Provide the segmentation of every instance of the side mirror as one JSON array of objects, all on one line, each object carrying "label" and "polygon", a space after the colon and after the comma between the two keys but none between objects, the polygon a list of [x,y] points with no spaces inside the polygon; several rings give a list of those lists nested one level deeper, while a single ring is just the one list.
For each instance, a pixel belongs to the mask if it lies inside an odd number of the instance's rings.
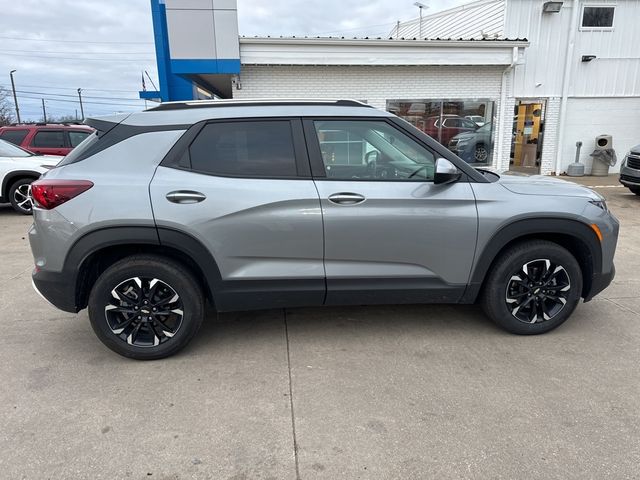
[{"label": "side mirror", "polygon": [[461,172],[457,168],[455,165],[448,160],[443,158],[437,158],[435,165],[434,184],[446,184],[455,182],[459,180],[461,176]]}]

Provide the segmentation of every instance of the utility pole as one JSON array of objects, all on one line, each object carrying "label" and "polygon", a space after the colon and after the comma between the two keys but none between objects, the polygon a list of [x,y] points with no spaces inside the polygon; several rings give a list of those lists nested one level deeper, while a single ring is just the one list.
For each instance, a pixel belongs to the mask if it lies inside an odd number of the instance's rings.
[{"label": "utility pole", "polygon": [[15,86],[13,74],[17,71],[13,69],[10,73],[12,88],[16,113],[17,121],[17,123],[21,123],[19,108],[17,99]]},{"label": "utility pole", "polygon": [[79,99],[81,114],[81,118],[84,123],[84,121],[85,119],[83,107],[82,98],[81,94],[82,90],[83,89],[79,88],[77,90]]},{"label": "utility pole", "polygon": [[43,119],[44,123],[47,123],[47,119],[45,106],[45,102],[44,98],[41,99],[42,101]]}]

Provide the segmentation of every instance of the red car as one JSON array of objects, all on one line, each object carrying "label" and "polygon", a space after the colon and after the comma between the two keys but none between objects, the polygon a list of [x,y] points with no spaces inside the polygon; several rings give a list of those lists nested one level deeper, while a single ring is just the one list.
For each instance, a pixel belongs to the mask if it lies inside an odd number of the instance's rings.
[{"label": "red car", "polygon": [[446,114],[442,116],[442,121],[439,116],[433,116],[426,119],[424,132],[447,147],[451,139],[461,133],[477,131],[478,127],[475,122],[455,114]]},{"label": "red car", "polygon": [[36,154],[65,156],[95,130],[91,127],[83,125],[61,124],[50,124],[38,123],[36,124],[22,124],[0,127],[0,139],[7,141],[32,152]]}]

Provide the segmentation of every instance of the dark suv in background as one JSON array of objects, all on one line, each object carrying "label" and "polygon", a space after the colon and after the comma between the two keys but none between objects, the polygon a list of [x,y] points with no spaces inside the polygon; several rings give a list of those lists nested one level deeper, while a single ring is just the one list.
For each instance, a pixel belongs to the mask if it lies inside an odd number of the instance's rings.
[{"label": "dark suv in background", "polygon": [[37,123],[35,124],[18,124],[4,127],[0,127],[0,139],[7,141],[32,152],[36,154],[47,155],[65,156],[70,152],[95,130],[87,125],[75,124],[57,124]]}]

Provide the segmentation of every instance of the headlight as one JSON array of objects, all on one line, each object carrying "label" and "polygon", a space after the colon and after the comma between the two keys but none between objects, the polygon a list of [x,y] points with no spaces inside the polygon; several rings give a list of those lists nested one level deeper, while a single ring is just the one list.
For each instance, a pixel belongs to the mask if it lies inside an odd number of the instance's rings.
[{"label": "headlight", "polygon": [[603,198],[602,200],[591,200],[588,202],[602,209],[603,211],[608,212],[608,208],[607,207],[606,202]]}]

